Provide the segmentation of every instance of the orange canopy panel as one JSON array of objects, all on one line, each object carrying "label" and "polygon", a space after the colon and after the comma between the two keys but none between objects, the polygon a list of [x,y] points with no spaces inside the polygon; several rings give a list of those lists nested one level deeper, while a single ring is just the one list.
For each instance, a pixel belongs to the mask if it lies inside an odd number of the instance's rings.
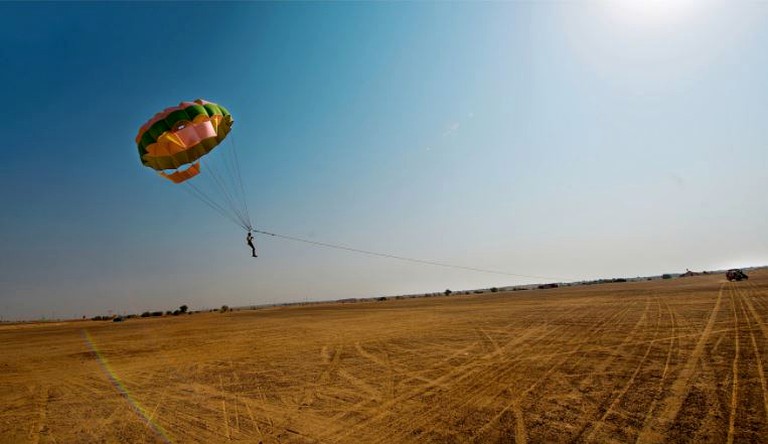
[{"label": "orange canopy panel", "polygon": [[160,175],[168,179],[177,184],[181,183],[199,174],[200,170],[200,166],[199,162],[195,162],[195,163],[185,170],[178,170],[172,173],[168,174],[163,172],[159,172]]}]

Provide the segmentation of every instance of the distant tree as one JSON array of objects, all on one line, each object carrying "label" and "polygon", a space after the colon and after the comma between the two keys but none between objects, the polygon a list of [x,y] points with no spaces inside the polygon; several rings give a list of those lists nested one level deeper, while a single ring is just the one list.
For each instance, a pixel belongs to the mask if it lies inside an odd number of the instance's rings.
[{"label": "distant tree", "polygon": [[150,317],[151,315],[152,314],[148,311],[146,311],[141,314],[142,319],[143,318]]},{"label": "distant tree", "polygon": [[222,305],[219,311],[222,313],[228,312],[231,309],[227,306],[229,305]]},{"label": "distant tree", "polygon": [[450,289],[446,289],[444,292],[445,296],[448,296],[452,294],[452,291]]},{"label": "distant tree", "polygon": [[671,275],[669,274],[663,274],[662,277],[662,279],[671,279]]},{"label": "distant tree", "polygon": [[155,311],[151,313],[151,316],[156,317],[164,316],[162,311]]},{"label": "distant tree", "polygon": [[498,292],[498,288],[494,287],[489,290],[494,293],[497,292]]},{"label": "distant tree", "polygon": [[181,314],[181,311],[177,309],[178,310],[174,310],[172,313],[173,316],[177,316]]},{"label": "distant tree", "polygon": [[188,307],[187,305],[183,305],[179,307],[179,308],[180,313],[184,314],[187,313],[188,309]]}]

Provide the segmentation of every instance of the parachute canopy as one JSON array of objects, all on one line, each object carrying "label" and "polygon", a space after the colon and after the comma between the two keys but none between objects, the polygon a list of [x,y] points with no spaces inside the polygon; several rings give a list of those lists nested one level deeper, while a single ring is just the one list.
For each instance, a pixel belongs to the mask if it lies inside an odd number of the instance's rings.
[{"label": "parachute canopy", "polygon": [[167,108],[153,117],[140,128],[136,140],[141,161],[146,166],[158,171],[160,175],[176,183],[181,183],[199,174],[200,170],[199,159],[207,154],[222,142],[230,131],[234,121],[230,113],[223,107],[214,103],[199,99],[192,102],[182,102],[178,106]]}]

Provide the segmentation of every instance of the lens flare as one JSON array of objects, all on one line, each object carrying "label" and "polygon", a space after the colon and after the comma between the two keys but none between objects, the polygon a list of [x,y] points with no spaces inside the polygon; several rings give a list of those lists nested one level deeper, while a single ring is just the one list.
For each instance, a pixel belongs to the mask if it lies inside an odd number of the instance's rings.
[{"label": "lens flare", "polygon": [[148,427],[152,429],[160,439],[167,443],[172,442],[166,430],[153,419],[153,415],[134,397],[125,385],[96,344],[90,334],[87,330],[83,330],[83,337],[90,350],[95,354],[102,369],[118,392],[123,396],[130,406]]}]

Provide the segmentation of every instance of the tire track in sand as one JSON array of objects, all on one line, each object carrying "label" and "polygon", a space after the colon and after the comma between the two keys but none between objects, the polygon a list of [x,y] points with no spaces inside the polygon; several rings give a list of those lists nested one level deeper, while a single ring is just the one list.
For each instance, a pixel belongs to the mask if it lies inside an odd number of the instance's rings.
[{"label": "tire track in sand", "polygon": [[727,438],[727,444],[733,444],[735,432],[735,424],[738,402],[738,387],[739,383],[738,378],[739,357],[740,353],[739,320],[736,304],[736,299],[735,295],[736,291],[733,284],[729,284],[730,296],[732,307],[732,311],[734,319],[734,357],[732,363],[732,384],[731,399],[729,413],[729,424]]},{"label": "tire track in sand", "polygon": [[328,346],[324,346],[321,351],[321,356],[326,365],[324,369],[312,385],[304,394],[298,407],[299,409],[310,406],[315,400],[317,392],[322,386],[326,384],[338,366],[343,349],[343,345],[339,345],[337,349],[329,350]]},{"label": "tire track in sand", "polygon": [[[562,328],[557,321],[567,319],[577,307],[557,317],[553,320],[543,323],[537,328],[530,328],[520,335],[513,337],[507,342],[501,345],[499,350],[480,355],[467,362],[454,367],[450,367],[441,375],[427,383],[401,393],[396,397],[384,403],[370,413],[368,417],[348,426],[343,433],[333,436],[334,441],[345,440],[354,435],[359,438],[365,429],[376,423],[380,423],[393,415],[392,407],[402,404],[411,399],[426,395],[439,388],[448,391],[458,389],[458,385],[466,381],[470,383],[470,387],[461,387],[468,393],[478,392],[478,385],[484,385],[483,381],[488,377],[486,373],[493,364],[500,358],[504,360],[505,353],[509,350],[519,346],[529,347],[544,340]],[[401,412],[400,417],[386,426],[390,429],[389,441],[398,441],[392,434],[399,434],[404,439],[420,420],[432,414],[442,415],[443,409],[439,406],[435,406],[413,415],[406,415]],[[326,435],[329,440],[331,435]]]},{"label": "tire track in sand", "polygon": [[[592,338],[600,336],[610,326],[617,325],[631,310],[633,304],[627,304],[624,308],[619,310],[599,324],[593,327],[589,334],[585,335],[576,343],[569,343],[570,352],[566,353],[561,352],[545,356],[548,369],[530,385],[511,400],[495,415],[473,434],[472,441],[476,441],[503,417],[510,410],[515,418],[515,443],[526,443],[528,434],[521,405],[525,398],[554,373],[571,360],[571,355],[582,353],[585,345],[591,343]],[[635,325],[632,331],[636,331],[645,319],[647,311],[647,304],[646,310]],[[531,358],[539,360],[546,355],[533,354]],[[582,361],[585,356],[581,356],[576,362]],[[556,364],[551,362],[557,360]]]},{"label": "tire track in sand", "polygon": [[[551,330],[537,340],[531,343],[526,343],[518,350],[519,354],[512,356],[495,353],[496,359],[474,376],[476,381],[469,386],[456,387],[455,390],[463,390],[474,395],[460,402],[456,407],[463,407],[471,404],[477,408],[486,407],[497,401],[500,397],[511,395],[513,391],[509,384],[501,386],[498,383],[515,373],[524,362],[532,360],[539,361],[546,356],[546,362],[549,366],[546,372],[524,391],[509,401],[504,401],[505,406],[473,434],[469,441],[476,441],[503,417],[508,412],[512,412],[515,422],[514,427],[515,443],[526,443],[528,434],[521,404],[523,399],[556,370],[566,363],[572,355],[580,352],[592,336],[597,336],[610,325],[619,322],[629,311],[630,307],[625,307],[611,315],[603,318],[602,322],[592,328],[589,334],[569,344],[570,351],[566,353],[537,354],[529,351],[545,346],[545,340],[547,336],[555,338],[558,331],[566,327],[561,326]],[[577,307],[557,319],[566,319],[570,314],[580,309]],[[490,397],[492,401],[480,403],[480,399]],[[558,363],[551,366],[550,362],[558,359]],[[501,349],[508,348],[506,343]],[[481,381],[490,381],[485,384]]]},{"label": "tire track in sand", "polygon": [[670,393],[662,402],[662,409],[658,417],[654,420],[648,421],[641,431],[637,438],[637,442],[658,442],[662,441],[670,425],[677,416],[689,390],[692,378],[698,362],[711,335],[721,304],[725,284],[721,284],[716,301],[704,330],[700,336],[695,348],[685,363],[677,378],[671,386]]},{"label": "tire track in sand", "polygon": [[[222,396],[222,401],[221,399],[222,407],[223,422],[225,433],[226,438],[227,436],[227,441],[232,439],[230,432],[229,423],[229,417],[227,412],[226,403],[226,396]],[[225,393],[223,384],[223,380],[221,375],[219,375],[219,379],[220,391],[223,395]]]},{"label": "tire track in sand", "polygon": [[750,335],[751,342],[757,366],[758,373],[762,389],[763,405],[766,423],[768,423],[768,383],[766,380],[764,367],[762,358],[755,334],[752,326],[752,322],[749,318],[747,311],[751,314],[754,321],[763,331],[765,337],[768,338],[768,334],[766,334],[766,329],[757,311],[754,307],[750,298],[754,293],[754,289],[751,283],[749,294],[745,297],[741,296],[741,305]]},{"label": "tire track in sand", "polygon": [[[665,381],[669,373],[670,365],[676,338],[678,343],[678,351],[679,353],[680,342],[676,335],[678,329],[676,316],[677,316],[670,306],[667,301],[663,301],[669,315],[671,323],[671,330],[672,334],[669,339],[670,343],[667,349],[667,354],[664,367],[656,394],[653,399],[645,415],[643,422],[643,429],[647,427],[650,419],[659,401],[664,388]],[[636,442],[640,443],[639,438]]]},{"label": "tire track in sand", "polygon": [[[356,341],[355,346],[359,354],[364,358],[369,360],[374,363],[379,365],[385,369],[387,373],[384,391],[386,397],[386,401],[392,401],[395,397],[395,377],[396,375],[405,379],[413,379],[420,380],[424,382],[429,382],[428,379],[417,376],[411,376],[407,368],[403,366],[397,367],[390,357],[390,354],[384,343],[379,343],[379,348],[384,357],[383,359],[365,349],[359,341]],[[476,346],[478,342],[474,342],[467,347],[466,351],[470,350]]]},{"label": "tire track in sand", "polygon": [[49,389],[46,387],[40,387],[38,391],[37,416],[32,422],[28,437],[32,443],[37,444],[40,440],[42,434],[46,427],[47,410],[47,406],[49,394]]},{"label": "tire track in sand", "polygon": [[[589,387],[589,391],[594,387],[601,385],[595,382],[595,376],[606,374],[606,372],[613,364],[619,354],[625,354],[625,348],[646,344],[648,348],[653,347],[653,340],[648,340],[638,341],[634,340],[638,333],[643,333],[649,326],[649,318],[651,303],[650,294],[646,294],[644,308],[638,320],[629,332],[627,332],[619,344],[608,347],[605,349],[611,353],[597,364],[593,365],[590,372],[586,373],[586,377],[581,380],[579,384],[583,387]],[[608,395],[583,411],[582,416],[583,423],[573,439],[577,441],[582,441],[587,439],[583,435],[596,426],[602,427],[599,423],[599,418],[597,424],[588,418],[590,418],[605,412],[614,394],[619,389],[613,386]],[[583,360],[583,357],[575,364],[573,368],[577,368]],[[627,304],[627,309],[633,308],[635,303],[640,301],[636,301],[631,304]],[[658,313],[656,317],[658,323]],[[657,331],[655,331],[656,336],[658,336]]]},{"label": "tire track in sand", "polygon": [[[598,420],[594,424],[593,428],[587,436],[586,441],[593,441],[595,437],[606,423],[607,418],[616,411],[621,400],[629,390],[647,361],[654,344],[651,340],[646,350],[636,367],[633,373],[621,389],[612,399],[605,411]],[[657,338],[659,334],[661,326],[661,322],[663,313],[660,301],[658,296],[656,296],[657,316],[653,339]]]},{"label": "tire track in sand", "polygon": [[[318,394],[321,388],[326,385],[339,366],[344,345],[339,343],[338,347],[330,347],[326,345],[321,348],[320,355],[325,365],[323,369],[314,381],[306,387],[297,404],[293,405],[289,412],[285,413],[279,421],[279,427],[286,433],[299,436],[306,441],[318,442],[318,439],[303,432],[295,430],[293,424],[295,419],[308,411],[318,398]],[[277,433],[275,430],[275,438],[279,441],[283,433]],[[329,427],[333,430],[339,426]],[[305,422],[309,419],[305,415]]]}]

